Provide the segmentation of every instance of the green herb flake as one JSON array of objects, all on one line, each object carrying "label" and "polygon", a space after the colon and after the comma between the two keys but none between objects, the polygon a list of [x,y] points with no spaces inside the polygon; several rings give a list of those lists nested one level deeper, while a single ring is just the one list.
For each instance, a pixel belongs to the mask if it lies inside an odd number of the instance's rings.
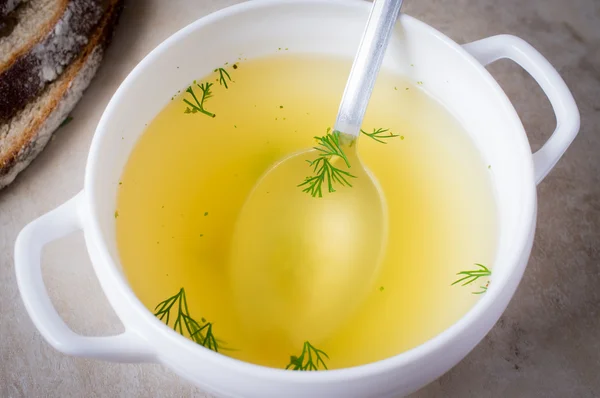
[{"label": "green herb flake", "polygon": [[61,128],[65,126],[70,123],[73,119],[73,117],[69,116],[68,117],[63,120],[63,121],[59,126],[59,128]]},{"label": "green herb flake", "polygon": [[114,217],[116,220],[119,216],[119,212],[117,211],[115,211],[114,216]]},{"label": "green herb flake", "polygon": [[208,214],[210,213],[206,212],[205,211],[204,216],[208,216]]},{"label": "green herb flake", "polygon": [[487,281],[486,285],[482,286],[480,286],[481,291],[472,292],[472,294],[476,295],[480,295],[486,293],[491,282],[489,281]]},{"label": "green herb flake", "polygon": [[228,81],[232,82],[231,76],[229,74],[224,68],[219,68],[214,70],[219,72],[219,80],[218,78],[219,83],[227,89],[228,89]]},{"label": "green herb flake", "polygon": [[323,351],[316,348],[307,341],[303,345],[302,353],[298,356],[291,355],[289,364],[285,367],[286,370],[303,371],[309,371],[328,370],[327,366],[324,361],[324,358],[329,359],[329,356]]},{"label": "green herb flake", "polygon": [[387,144],[388,143],[383,140],[394,138],[400,136],[394,134],[387,129],[380,128],[378,129],[374,129],[372,133],[368,133],[361,129],[361,133],[369,137],[378,142],[383,144]]},{"label": "green herb flake", "polygon": [[380,286],[379,289],[380,292],[383,292],[384,290],[384,286]]},{"label": "green herb flake", "polygon": [[418,86],[419,85],[423,85],[423,82],[421,81],[417,81]]}]

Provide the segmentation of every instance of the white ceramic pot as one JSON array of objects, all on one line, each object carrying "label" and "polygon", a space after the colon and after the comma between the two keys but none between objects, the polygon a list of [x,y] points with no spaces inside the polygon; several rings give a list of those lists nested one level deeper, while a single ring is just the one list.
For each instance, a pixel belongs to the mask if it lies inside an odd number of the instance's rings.
[{"label": "white ceramic pot", "polygon": [[[230,397],[397,397],[413,392],[448,371],[475,347],[501,316],[518,285],[530,255],[536,220],[536,186],[554,166],[577,134],[579,127],[579,114],[573,98],[562,79],[542,55],[521,39],[505,35],[488,38],[461,46],[427,25],[404,14],[400,19],[383,65],[418,81],[423,81],[425,89],[446,106],[462,123],[487,162],[493,166],[492,177],[496,195],[500,228],[497,254],[494,264],[494,280],[486,294],[464,317],[442,333],[421,345],[389,359],[354,368],[321,372],[299,372],[271,369],[242,362],[210,351],[181,336],[154,317],[135,296],[123,274],[116,246],[114,213],[119,179],[132,149],[149,121],[167,104],[174,92],[187,86],[193,80],[211,72],[215,66],[239,57],[253,58],[274,53],[280,47],[287,47],[291,53],[323,53],[353,58],[369,13],[370,4],[362,1],[308,0],[257,0],[230,7],[201,19],[173,35],[145,58],[124,81],[109,104],[98,126],[91,148],[85,175],[84,190],[62,206],[34,221],[23,230],[16,242],[15,260],[18,284],[26,308],[41,334],[55,349],[70,355],[125,362],[159,362],[213,394]],[[47,242],[82,229],[95,271],[107,298],[125,326],[125,333],[112,337],[83,337],[70,330],[52,306],[43,283],[40,268],[41,249]],[[557,128],[542,149],[532,155],[525,132],[515,110],[502,90],[483,66],[501,58],[509,58],[518,63],[536,79],[552,103],[557,119]]]}]

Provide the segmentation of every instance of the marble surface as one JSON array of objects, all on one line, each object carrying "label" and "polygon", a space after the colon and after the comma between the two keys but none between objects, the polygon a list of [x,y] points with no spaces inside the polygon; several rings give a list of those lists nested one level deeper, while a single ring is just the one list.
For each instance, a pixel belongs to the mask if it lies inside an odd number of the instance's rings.
[{"label": "marble surface", "polygon": [[[414,394],[412,398],[453,397],[600,397],[600,224],[600,7],[598,0],[414,0],[407,0],[405,11],[437,28],[460,43],[500,33],[510,33],[520,36],[538,48],[560,72],[573,92],[582,113],[582,129],[580,135],[557,167],[539,188],[539,222],[532,257],[522,282],[506,313],[491,332],[468,357],[446,375]],[[233,0],[129,0],[114,42],[98,75],[73,114],[74,120],[59,132],[41,156],[7,189],[0,192],[0,397],[205,397],[203,393],[161,366],[116,364],[73,358],[60,354],[45,343],[30,321],[18,294],[13,267],[13,245],[18,232],[28,222],[65,201],[81,189],[87,152],[96,124],[111,95],[130,70],[153,48],[172,33],[203,15],[237,2]],[[116,333],[123,328],[107,303],[95,278],[80,235],[74,235],[50,245],[44,251],[44,277],[55,305],[74,331],[88,335]],[[555,121],[549,103],[533,80],[517,66],[507,61],[500,61],[489,68],[512,99],[523,121],[534,149],[538,148],[554,129]]]}]

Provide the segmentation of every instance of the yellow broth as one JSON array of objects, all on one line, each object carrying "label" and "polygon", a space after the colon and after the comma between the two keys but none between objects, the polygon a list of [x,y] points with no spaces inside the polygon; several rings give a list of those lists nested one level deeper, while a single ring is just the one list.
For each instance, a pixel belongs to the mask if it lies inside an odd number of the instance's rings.
[{"label": "yellow broth", "polygon": [[[496,239],[495,207],[488,168],[460,124],[438,103],[425,93],[426,81],[413,84],[404,77],[384,70],[380,74],[362,127],[367,133],[380,128],[397,135],[380,143],[363,134],[357,148],[364,163],[376,177],[386,198],[389,229],[387,248],[376,279],[354,311],[338,321],[339,326],[305,345],[302,337],[290,330],[318,330],[319,324],[295,324],[294,313],[306,310],[299,299],[296,308],[269,323],[280,323],[280,328],[263,328],[259,306],[252,307],[256,313],[241,313],[233,287],[230,263],[232,237],[240,210],[255,184],[272,164],[292,153],[315,146],[314,136],[323,136],[333,124],[351,65],[350,60],[306,55],[282,54],[228,65],[191,85],[198,102],[187,92],[176,93],[169,105],[150,123],[131,154],[120,183],[116,213],[118,247],[124,270],[133,290],[149,310],[166,320],[166,310],[171,303],[168,325],[213,350],[244,361],[277,368],[295,368],[299,356],[303,368],[308,367],[309,352],[317,369],[335,369],[365,364],[393,356],[425,342],[453,324],[472,307],[491,279],[485,271],[454,285],[461,271],[482,270],[476,263],[492,268]],[[211,97],[202,102],[202,112],[192,110],[201,102],[202,87],[211,82]],[[272,292],[257,292],[256,301],[278,301]],[[187,305],[176,326],[183,287]],[[328,355],[316,364],[316,348]],[[250,238],[259,231],[241,231]],[[302,182],[292,178],[288,183],[297,185]],[[304,224],[306,234],[316,233]],[[242,276],[251,281],[252,274]]]}]

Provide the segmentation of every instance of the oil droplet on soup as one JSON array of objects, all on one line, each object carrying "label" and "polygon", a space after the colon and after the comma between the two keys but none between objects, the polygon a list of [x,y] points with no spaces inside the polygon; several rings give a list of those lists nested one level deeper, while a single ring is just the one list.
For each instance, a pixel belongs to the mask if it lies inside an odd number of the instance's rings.
[{"label": "oil droplet on soup", "polygon": [[[388,219],[387,248],[372,288],[354,309],[325,333],[303,337],[303,331],[320,330],[310,317],[294,317],[310,310],[316,304],[298,299],[279,316],[265,324],[260,307],[276,306],[290,288],[290,278],[281,278],[277,289],[257,290],[253,299],[261,305],[241,306],[235,299],[240,282],[254,278],[251,272],[240,276],[230,265],[232,239],[240,210],[262,174],[274,163],[292,153],[315,146],[314,136],[323,136],[334,121],[352,60],[306,55],[299,56],[281,52],[275,56],[225,65],[173,96],[171,103],[150,123],[131,154],[120,181],[117,205],[117,238],[122,267],[135,293],[151,312],[185,336],[206,347],[232,357],[261,365],[294,370],[317,370],[342,368],[369,363],[393,356],[427,341],[453,324],[470,309],[489,285],[496,240],[496,215],[488,168],[460,124],[438,103],[424,92],[424,87],[383,69],[378,79],[363,125],[366,134],[381,129],[395,135],[380,142],[373,136],[361,135],[358,149],[363,162],[376,177],[386,198]],[[334,235],[312,230],[309,215],[298,214],[298,233],[330,240],[332,245],[339,245]],[[335,272],[327,272],[328,278],[343,278]],[[253,231],[241,231],[251,239]],[[295,186],[303,182],[289,179]],[[306,176],[312,175],[307,164]]]}]

